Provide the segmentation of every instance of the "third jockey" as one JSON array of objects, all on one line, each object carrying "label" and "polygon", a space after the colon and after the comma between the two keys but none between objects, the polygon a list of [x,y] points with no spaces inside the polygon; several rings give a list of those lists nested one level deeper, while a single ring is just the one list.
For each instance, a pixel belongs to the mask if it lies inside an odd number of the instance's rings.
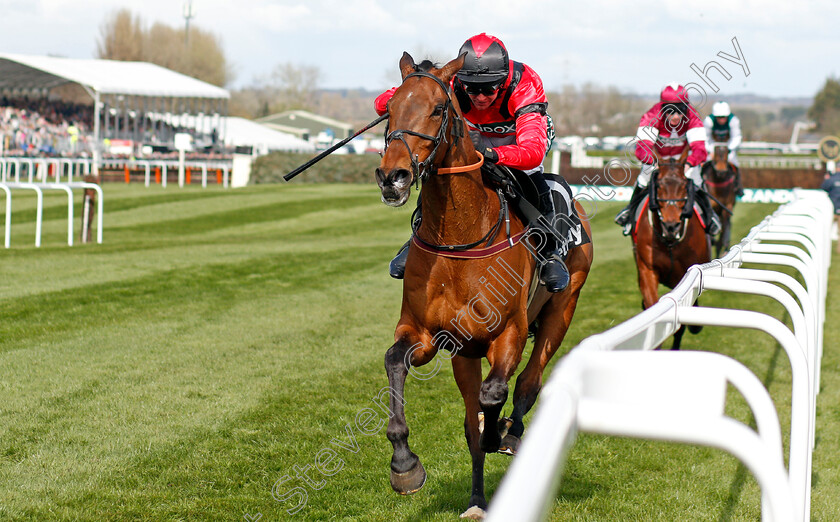
[{"label": "third jockey", "polygon": [[[468,39],[460,48],[459,55],[466,53],[463,67],[452,80],[452,87],[469,128],[469,134],[477,151],[483,155],[485,162],[519,170],[527,173],[536,185],[540,195],[539,211],[551,225],[556,221],[550,188],[543,175],[543,162],[553,138],[553,125],[547,113],[547,101],[540,77],[528,65],[510,60],[505,45],[496,37],[482,33]],[[540,269],[540,280],[550,292],[560,292],[569,284],[569,274],[560,254],[562,245],[557,243],[563,240],[555,234],[547,234],[544,261]],[[402,279],[410,243],[406,243],[391,263],[389,272],[393,278]],[[375,109],[380,116],[387,111],[387,104],[396,89],[392,88],[375,98]]]},{"label": "third jockey", "polygon": [[679,157],[687,146],[690,150],[686,160],[685,175],[693,181],[696,187],[695,198],[702,211],[707,233],[714,235],[720,232],[721,224],[719,218],[712,209],[707,194],[704,189],[700,169],[707,156],[704,127],[695,110],[690,104],[687,90],[681,85],[675,82],[665,86],[660,95],[660,102],[656,104],[642,116],[637,133],[635,154],[642,164],[629,204],[616,215],[615,222],[624,228],[624,234],[628,235],[631,231],[637,205],[643,201],[652,173],[656,168],[653,150],[663,159]]},{"label": "third jockey", "polygon": [[735,188],[737,196],[743,196],[743,190],[741,182],[737,151],[742,141],[740,122],[739,118],[732,113],[727,102],[722,101],[714,104],[710,115],[705,118],[704,123],[706,135],[706,146],[708,154],[712,154],[716,143],[726,144],[729,150],[728,161],[733,167],[735,172]]}]

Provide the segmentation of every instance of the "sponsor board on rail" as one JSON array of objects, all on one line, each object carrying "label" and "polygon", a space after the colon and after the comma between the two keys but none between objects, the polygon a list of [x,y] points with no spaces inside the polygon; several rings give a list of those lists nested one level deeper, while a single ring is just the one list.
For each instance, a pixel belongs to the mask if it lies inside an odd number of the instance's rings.
[{"label": "sponsor board on rail", "polygon": [[[571,185],[572,192],[575,197],[585,198],[595,202],[602,201],[629,201],[633,188],[625,186],[616,187],[610,186]],[[739,202],[746,203],[786,203],[793,200],[793,189],[753,189],[745,188],[743,196],[738,199]]]}]

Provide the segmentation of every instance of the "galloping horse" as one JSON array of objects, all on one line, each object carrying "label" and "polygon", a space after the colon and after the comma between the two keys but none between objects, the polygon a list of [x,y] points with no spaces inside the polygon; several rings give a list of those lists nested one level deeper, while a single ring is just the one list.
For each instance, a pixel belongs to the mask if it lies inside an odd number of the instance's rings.
[{"label": "galloping horse", "polygon": [[736,175],[735,168],[728,161],[729,150],[727,145],[722,143],[715,143],[713,158],[703,165],[701,174],[705,181],[709,193],[712,197],[712,207],[721,219],[721,230],[715,241],[715,256],[720,257],[721,253],[729,249],[731,236],[731,220],[736,200],[736,190],[735,183]]},{"label": "galloping horse", "polygon": [[[711,244],[693,202],[693,182],[684,175],[684,167],[688,151],[688,147],[679,159],[662,160],[654,151],[659,167],[650,184],[650,196],[641,207],[641,212],[633,237],[633,245],[643,309],[647,309],[659,301],[658,287],[660,283],[671,289],[682,279],[690,266],[710,261]],[[673,349],[679,349],[684,329],[683,325],[674,336]],[[702,327],[692,327],[688,330],[697,334]]]},{"label": "galloping horse", "polygon": [[[386,148],[376,178],[385,205],[402,206],[408,199],[412,183],[422,182],[421,210],[422,222],[412,238],[404,279],[402,307],[393,345],[388,349],[384,360],[390,387],[390,414],[387,435],[393,446],[390,485],[401,495],[419,491],[427,477],[419,458],[409,449],[403,394],[407,375],[428,379],[436,370],[421,373],[416,369],[432,361],[439,350],[444,350],[435,362],[438,370],[442,358],[451,359],[454,375],[465,405],[465,434],[472,461],[472,488],[468,511],[461,516],[481,519],[487,504],[484,491],[484,452],[515,452],[524,429],[522,418],[534,404],[542,383],[542,371],[563,341],[594,256],[591,242],[570,249],[566,262],[572,279],[566,290],[552,295],[540,286],[527,306],[537,262],[525,244],[528,228],[515,212],[510,214],[501,190],[485,182],[480,167],[483,161],[465,131],[465,123],[450,87],[450,80],[463,66],[464,54],[438,69],[426,60],[418,66],[407,52],[399,62],[403,81],[390,100]],[[511,425],[499,416],[508,396],[508,383],[521,360],[530,326],[536,326],[533,352],[515,384]],[[481,360],[486,356],[491,370],[482,382]],[[483,432],[479,426],[479,412],[484,412]],[[581,219],[582,225],[591,238],[588,221]],[[582,208],[575,202],[579,214],[583,216]]]}]

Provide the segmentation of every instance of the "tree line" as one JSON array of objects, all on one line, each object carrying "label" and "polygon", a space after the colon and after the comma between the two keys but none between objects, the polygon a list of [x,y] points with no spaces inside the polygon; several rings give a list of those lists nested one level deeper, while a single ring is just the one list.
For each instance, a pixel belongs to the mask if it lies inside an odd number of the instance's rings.
[{"label": "tree line", "polygon": [[[102,59],[150,62],[221,87],[232,84],[235,78],[231,64],[225,57],[221,37],[195,26],[190,28],[188,38],[184,28],[173,28],[159,22],[147,26],[141,18],[127,9],[121,9],[106,16],[97,41],[97,56]],[[230,115],[254,119],[292,109],[303,109],[347,122],[359,128],[374,118],[373,99],[378,93],[355,90],[324,90],[319,87],[323,75],[316,66],[279,63],[267,74],[253,79],[247,86],[231,91]],[[553,117],[558,135],[622,136],[635,134],[640,115],[651,106],[655,99],[621,92],[617,87],[590,84],[578,87],[566,84],[557,92],[548,92],[549,110]],[[770,109],[734,106],[733,111],[740,117],[746,140],[788,141],[795,122],[808,118],[815,123],[814,131],[824,134],[840,134],[840,80],[831,76],[815,97],[812,106],[788,106]]]}]

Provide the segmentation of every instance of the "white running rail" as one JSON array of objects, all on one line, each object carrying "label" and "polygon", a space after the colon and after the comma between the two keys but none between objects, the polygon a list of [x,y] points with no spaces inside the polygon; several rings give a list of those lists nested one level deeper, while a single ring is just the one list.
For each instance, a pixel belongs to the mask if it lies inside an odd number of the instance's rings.
[{"label": "white running rail", "polygon": [[[73,226],[74,220],[73,189],[91,189],[97,192],[97,243],[101,244],[103,240],[103,215],[104,195],[99,184],[72,180],[74,171],[80,174],[89,172],[90,160],[82,160],[43,158],[0,158],[0,187],[6,194],[5,235],[4,247],[10,248],[12,202],[10,189],[23,189],[35,191],[37,199],[36,206],[36,224],[35,245],[40,248],[43,217],[43,190],[60,190],[67,194],[67,242],[70,247],[74,243]],[[63,173],[67,173],[67,182],[61,182]],[[20,180],[26,170],[26,181]],[[51,172],[55,179],[51,183],[49,179]]]},{"label": "white running rail", "polygon": [[[692,266],[678,285],[649,309],[607,331],[585,339],[560,362],[544,388],[541,401],[517,455],[489,507],[487,520],[542,520],[551,503],[568,452],[578,430],[714,446],[730,452],[744,462],[762,486],[762,519],[780,521],[810,521],[811,473],[828,268],[830,263],[833,208],[824,191],[794,190],[795,199],[766,218],[724,256],[707,264]],[[766,390],[755,388],[756,377],[741,375],[750,372],[735,362],[722,363],[722,355],[700,352],[650,352],[684,325],[703,325],[748,328],[768,333],[781,345],[790,360],[792,376],[789,468],[779,470],[781,448],[772,432],[779,429],[776,413],[758,413],[770,400]],[[774,317],[747,310],[707,308],[693,305],[704,290],[765,295],[781,303],[791,318],[792,330]],[[698,391],[719,385],[722,379],[733,384],[745,396],[757,420],[758,433],[723,415],[719,396]],[[644,383],[656,381],[658,391],[664,374],[671,376],[680,393],[678,400],[698,400],[698,407],[680,408],[681,413],[698,410],[696,419],[659,407],[645,407],[654,397],[645,395]],[[772,269],[742,268],[742,264],[783,266],[796,271],[804,286],[794,277]],[[644,378],[648,365],[661,364],[655,358],[667,359],[669,369]],[[592,390],[608,389],[593,402]],[[660,393],[654,394],[657,401],[671,400]],[[695,360],[699,356],[715,363]]]}]

